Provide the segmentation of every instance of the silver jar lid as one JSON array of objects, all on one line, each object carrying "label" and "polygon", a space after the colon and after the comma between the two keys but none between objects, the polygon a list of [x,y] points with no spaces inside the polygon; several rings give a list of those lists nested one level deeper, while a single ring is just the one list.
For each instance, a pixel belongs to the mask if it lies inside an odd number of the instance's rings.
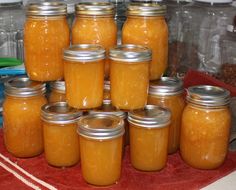
[{"label": "silver jar lid", "polygon": [[158,16],[165,16],[166,12],[166,5],[163,5],[151,3],[130,3],[127,9],[127,15],[130,16],[145,16],[149,17]]},{"label": "silver jar lid", "polygon": [[216,107],[225,106],[229,104],[230,102],[230,92],[227,90],[220,87],[207,85],[200,85],[198,86],[193,86],[188,88],[187,91],[187,95],[186,97],[187,101],[195,105],[199,106]]},{"label": "silver jar lid", "polygon": [[111,60],[120,61],[135,62],[150,61],[152,57],[152,53],[150,49],[146,47],[139,45],[130,44],[127,44],[123,45],[119,45],[109,50],[109,57]]},{"label": "silver jar lid", "polygon": [[60,81],[62,80],[58,81],[60,80],[56,81],[50,82],[50,85],[49,83],[51,90],[53,90],[57,91],[61,93],[65,93],[65,81]]},{"label": "silver jar lid", "polygon": [[183,82],[179,79],[175,77],[162,77],[158,80],[157,80],[150,82],[149,89],[149,94],[152,95],[170,95],[174,95],[178,94],[183,93]]},{"label": "silver jar lid", "polygon": [[46,84],[44,83],[33,81],[29,79],[29,78],[25,76],[20,76],[22,77],[17,77],[9,79],[8,81],[4,83],[5,89],[5,94],[9,96],[20,97],[30,97],[44,94],[46,91]]},{"label": "silver jar lid", "polygon": [[26,12],[27,16],[59,16],[66,15],[67,13],[67,5],[61,2],[57,2],[53,1],[55,2],[39,2],[29,3],[26,8],[27,9]]},{"label": "silver jar lid", "polygon": [[79,124],[78,132],[80,135],[90,139],[103,140],[112,139],[120,136],[124,134],[125,130],[124,129],[124,121],[120,118],[119,117],[114,115],[96,114],[92,114],[90,115],[84,116],[79,119],[78,126]]},{"label": "silver jar lid", "polygon": [[111,115],[115,115],[121,118],[122,119],[126,119],[127,117],[127,113],[123,111],[116,109],[113,105],[112,107],[111,101],[109,102],[103,102],[103,105],[100,107],[96,109],[91,110],[90,109],[89,114],[100,114]]},{"label": "silver jar lid", "polygon": [[49,123],[60,124],[66,124],[73,123],[77,122],[79,118],[82,114],[82,111],[80,111],[77,109],[71,107],[65,102],[55,102],[57,103],[52,103],[42,106],[41,111],[41,119]]},{"label": "silver jar lid", "polygon": [[105,58],[105,50],[102,46],[95,44],[82,44],[78,45],[73,45],[69,47],[70,48],[64,50],[64,59],[70,61],[88,62],[99,60],[101,60]]},{"label": "silver jar lid", "polygon": [[128,121],[133,124],[139,127],[153,128],[157,128],[166,127],[170,124],[171,118],[171,113],[168,109],[160,107],[161,106],[151,105],[146,105],[143,109],[139,109],[133,110],[128,113]]},{"label": "silver jar lid", "polygon": [[80,3],[76,4],[76,14],[79,15],[89,15],[93,16],[93,15],[97,16],[110,15],[114,15],[114,5],[112,3],[104,2],[82,2],[84,3]]}]

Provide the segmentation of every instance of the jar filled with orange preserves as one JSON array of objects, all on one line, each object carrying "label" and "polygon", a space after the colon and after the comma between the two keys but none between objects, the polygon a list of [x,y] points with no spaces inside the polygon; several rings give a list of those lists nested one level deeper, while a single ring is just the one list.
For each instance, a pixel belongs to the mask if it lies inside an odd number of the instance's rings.
[{"label": "jar filled with orange preserves", "polygon": [[151,82],[149,87],[148,104],[157,105],[167,108],[171,111],[171,123],[169,127],[169,133],[168,152],[169,154],[174,153],[179,149],[180,130],[181,126],[182,113],[185,105],[185,101],[183,95],[183,85],[182,81],[176,78],[168,77],[161,77],[161,79],[159,80],[153,81]]},{"label": "jar filled with orange preserves", "polygon": [[25,64],[26,70],[28,75],[31,80],[40,81],[52,81],[64,78],[63,77],[63,67],[62,50],[68,47],[70,42],[69,33],[69,27],[66,20],[67,8],[65,4],[57,2],[40,2],[38,3],[30,3],[27,7],[26,13],[27,17],[24,28],[24,44]]},{"label": "jar filled with orange preserves", "polygon": [[97,114],[94,114],[81,117],[78,123],[79,126],[78,131],[80,137],[79,139],[80,143],[81,163],[82,175],[86,182],[95,185],[99,186],[103,186],[110,185],[115,183],[119,180],[121,173],[122,147],[123,141],[124,127],[123,120],[117,116],[111,115]]},{"label": "jar filled with orange preserves", "polygon": [[50,83],[50,93],[48,99],[49,103],[60,102],[64,102],[66,101],[65,88],[65,81],[61,81],[62,80],[58,81],[55,81]]},{"label": "jar filled with orange preserves", "polygon": [[137,45],[128,44],[124,45],[120,45],[113,48],[109,50],[110,66],[110,73],[111,93],[111,97],[112,105],[119,109],[130,110],[142,108],[146,105],[148,93],[149,77],[149,65],[151,58],[151,51],[147,48]]},{"label": "jar filled with orange preserves", "polygon": [[79,45],[74,45],[69,47],[68,49],[64,50],[64,75],[66,90],[66,97],[68,104],[72,107],[80,109],[86,109],[95,108],[101,106],[103,101],[103,96],[104,74],[104,66],[105,50],[101,46],[94,44],[81,44]]},{"label": "jar filled with orange preserves", "polygon": [[168,152],[168,138],[169,128],[171,113],[166,109],[158,106],[152,105],[146,105],[144,109],[140,109],[134,110],[128,113],[128,118],[130,133],[130,155],[131,163],[133,167],[139,170],[146,171],[157,171],[162,169],[166,165]]},{"label": "jar filled with orange preserves", "polygon": [[152,51],[152,60],[150,66],[150,80],[158,79],[162,76],[165,71],[167,67],[168,47],[168,29],[167,25],[165,21],[166,6],[157,4],[149,4],[151,3],[145,4],[138,3],[136,4],[129,4],[127,12],[127,19],[123,26],[122,33],[122,44],[132,44],[143,45],[149,47]]},{"label": "jar filled with orange preserves", "polygon": [[111,100],[110,91],[110,81],[108,80],[104,80],[104,95],[103,99],[106,100]]},{"label": "jar filled with orange preserves", "polygon": [[80,157],[79,150],[79,140],[77,132],[77,122],[82,114],[82,112],[68,106],[66,102],[57,102],[55,103],[47,104],[42,107],[41,112],[41,117],[43,125],[44,143],[45,156],[48,163],[53,166],[60,167],[66,167],[74,165],[78,162]]},{"label": "jar filled with orange preserves", "polygon": [[183,159],[186,163],[195,168],[202,169],[214,169],[220,166],[224,161],[226,157],[228,148],[229,136],[230,129],[231,123],[231,115],[228,107],[230,99],[230,95],[229,91],[219,87],[206,85],[202,85],[198,86],[195,86],[188,88],[187,95],[187,104],[183,112],[182,121],[180,143],[180,152]]},{"label": "jar filled with orange preserves", "polygon": [[24,158],[31,157],[38,155],[43,152],[43,130],[41,125],[40,114],[41,106],[47,103],[46,99],[44,96],[46,89],[45,84],[43,83],[31,81],[28,77],[18,77],[11,79],[5,83],[5,99],[3,105],[3,123],[4,143],[7,150],[16,157],[20,157]]},{"label": "jar filled with orange preserves", "polygon": [[[117,27],[114,18],[114,5],[110,3],[100,2],[83,2],[85,3],[80,3],[76,5],[76,18],[72,28],[72,44],[98,44],[105,48],[106,52],[110,48],[116,45],[117,41]],[[108,77],[109,75],[109,62],[108,58],[105,62],[105,76]]]}]

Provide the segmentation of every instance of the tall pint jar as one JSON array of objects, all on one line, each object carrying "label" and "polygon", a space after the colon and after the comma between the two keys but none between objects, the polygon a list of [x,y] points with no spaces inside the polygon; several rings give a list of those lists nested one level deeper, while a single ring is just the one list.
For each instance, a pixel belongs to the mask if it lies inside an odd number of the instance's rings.
[{"label": "tall pint jar", "polygon": [[44,96],[46,89],[45,84],[39,82],[35,82],[26,77],[18,77],[11,79],[5,83],[5,99],[3,105],[3,123],[4,143],[7,150],[16,157],[20,157],[24,158],[31,157],[38,155],[43,152],[43,130],[41,125],[40,114],[41,107],[46,103],[46,99]]},{"label": "tall pint jar", "polygon": [[128,17],[123,26],[122,33],[122,44],[134,44],[141,45],[149,47],[152,51],[152,60],[150,64],[150,80],[159,79],[164,73],[167,67],[168,47],[168,28],[165,20],[166,6],[157,4],[142,4],[139,3],[135,4],[129,4],[127,13]]},{"label": "tall pint jar", "polygon": [[110,49],[109,54],[110,62],[111,66],[110,71],[111,96],[112,105],[119,109],[130,110],[135,109],[142,108],[146,105],[147,101],[148,90],[149,80],[149,65],[151,58],[151,53],[150,49],[137,45],[128,44],[124,45],[120,45]]},{"label": "tall pint jar", "polygon": [[32,3],[27,6],[27,12],[26,10],[27,17],[24,28],[24,44],[25,62],[26,70],[28,75],[31,80],[40,81],[52,81],[64,78],[63,77],[63,67],[62,50],[68,47],[70,42],[69,33],[69,27],[66,20],[67,8],[65,4],[57,2],[41,2],[37,3]]},{"label": "tall pint jar", "polygon": [[183,112],[182,121],[180,143],[180,152],[183,159],[186,163],[193,167],[200,169],[214,169],[220,166],[224,161],[227,155],[229,135],[231,123],[231,115],[228,107],[230,99],[230,95],[229,91],[219,87],[206,85],[202,85],[198,86],[193,86],[188,88],[187,95],[187,104]]},{"label": "tall pint jar", "polygon": [[157,105],[162,106],[168,108],[171,112],[171,123],[169,128],[168,149],[168,153],[173,153],[177,151],[179,147],[180,131],[181,124],[182,114],[185,104],[184,98],[183,95],[183,85],[182,81],[176,78],[170,77],[162,77],[160,80],[151,82],[149,87],[148,104]]},{"label": "tall pint jar", "polygon": [[124,127],[123,120],[117,116],[100,114],[94,114],[82,117],[81,117],[78,123],[79,125],[78,131],[79,135],[81,159],[81,165],[82,175],[86,182],[95,185],[101,186],[110,185],[117,182],[119,180],[121,173],[122,147],[123,141]]},{"label": "tall pint jar", "polygon": [[78,45],[74,45],[69,47],[69,48],[64,50],[64,72],[66,91],[66,99],[69,105],[72,107],[80,109],[89,109],[98,107],[102,105],[103,99],[104,74],[104,66],[105,50],[101,46],[94,44],[82,44]]},{"label": "tall pint jar", "polygon": [[[88,2],[86,3],[80,3],[76,5],[76,18],[72,28],[72,44],[98,44],[104,47],[106,51],[110,48],[116,45],[117,41],[117,27],[114,18],[114,5],[110,3],[100,2]],[[105,65],[105,76],[108,77],[109,75],[109,60],[106,60]]]}]

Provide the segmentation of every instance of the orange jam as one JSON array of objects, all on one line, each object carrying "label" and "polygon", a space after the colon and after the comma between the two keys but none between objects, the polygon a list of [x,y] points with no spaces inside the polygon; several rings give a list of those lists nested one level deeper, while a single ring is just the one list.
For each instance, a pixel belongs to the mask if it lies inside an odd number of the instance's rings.
[{"label": "orange jam", "polygon": [[139,109],[129,112],[128,121],[130,125],[130,155],[131,163],[133,167],[139,170],[146,171],[157,171],[162,169],[166,165],[167,159],[168,138],[170,118],[170,112],[166,109],[156,106],[152,105],[148,105],[143,109]]},{"label": "orange jam", "polygon": [[134,44],[141,45],[149,47],[152,51],[152,60],[150,66],[150,80],[158,79],[162,76],[165,71],[167,67],[168,47],[168,28],[164,16],[166,9],[166,7],[162,5],[152,4],[143,4],[139,5],[135,4],[130,4],[128,7],[128,15],[127,19],[124,24],[122,31],[122,44]]},{"label": "orange jam", "polygon": [[52,2],[45,2],[43,3],[35,3],[29,4],[27,12],[27,19],[25,23],[24,32],[24,43],[25,61],[25,65],[27,72],[28,76],[33,80],[38,81],[51,81],[61,79],[63,78],[63,67],[62,50],[69,46],[70,41],[69,34],[69,29],[66,18],[66,5],[64,4]]},{"label": "orange jam", "polygon": [[200,169],[214,169],[220,166],[224,161],[227,155],[229,135],[231,123],[231,115],[228,107],[229,99],[229,92],[221,88],[212,86],[196,86],[188,88],[188,94],[187,96],[188,104],[185,108],[183,113],[182,122],[180,142],[180,152],[183,159],[186,163],[193,167]]},{"label": "orange jam", "polygon": [[162,77],[160,80],[151,82],[149,89],[148,102],[148,104],[157,105],[167,108],[171,111],[172,115],[171,116],[171,123],[169,127],[169,133],[168,152],[169,154],[174,153],[179,149],[180,132],[181,124],[182,114],[185,104],[184,98],[183,95],[183,89],[182,82],[176,78],[166,77]]},{"label": "orange jam", "polygon": [[111,64],[110,73],[111,93],[111,97],[112,105],[119,109],[130,110],[142,108],[146,105],[148,92],[149,78],[149,62],[151,58],[151,54],[150,50],[141,46],[133,45],[121,45],[110,49],[109,55]]},{"label": "orange jam", "polygon": [[93,114],[86,116],[82,117],[79,121],[79,127],[78,132],[80,136],[80,143],[81,163],[82,175],[86,182],[95,185],[99,186],[103,186],[110,185],[115,183],[120,179],[121,172],[122,149],[124,129],[123,122],[118,116],[99,114]]},{"label": "orange jam", "polygon": [[[117,42],[117,27],[114,18],[114,6],[109,3],[94,3],[80,3],[76,5],[76,13],[77,15],[74,23],[72,29],[72,44],[98,44],[105,48],[108,53],[109,48],[115,46]],[[109,61],[107,58],[105,61],[105,76],[108,77],[109,75]]]},{"label": "orange jam", "polygon": [[65,88],[65,82],[63,81],[54,81],[56,82],[51,82],[50,85],[50,89],[51,91],[48,98],[49,103],[58,102],[64,102],[66,101]]},{"label": "orange jam", "polygon": [[48,104],[43,106],[41,112],[41,117],[43,121],[44,146],[46,159],[49,164],[58,167],[62,167],[71,166],[75,164],[79,161],[80,154],[79,153],[79,140],[77,132],[77,122],[78,118],[83,114],[79,111],[68,106],[66,102],[58,102],[56,103]]},{"label": "orange jam", "polygon": [[102,105],[103,99],[104,72],[104,64],[105,50],[101,46],[97,45],[91,45],[81,44],[72,46],[64,51],[65,74],[64,74],[66,87],[66,97],[68,104],[72,107],[80,109],[88,109],[98,107]]},{"label": "orange jam", "polygon": [[44,97],[45,89],[45,84],[40,83],[31,81],[26,77],[19,77],[9,80],[5,85],[5,92],[6,96],[3,105],[3,123],[4,143],[7,150],[12,154],[17,157],[32,157],[38,155],[43,152],[43,132],[40,119],[40,110],[42,105],[46,104],[46,98]]},{"label": "orange jam", "polygon": [[109,80],[105,80],[104,83],[104,93],[103,98],[105,101],[108,100],[106,101],[111,100],[110,89],[110,81]]}]

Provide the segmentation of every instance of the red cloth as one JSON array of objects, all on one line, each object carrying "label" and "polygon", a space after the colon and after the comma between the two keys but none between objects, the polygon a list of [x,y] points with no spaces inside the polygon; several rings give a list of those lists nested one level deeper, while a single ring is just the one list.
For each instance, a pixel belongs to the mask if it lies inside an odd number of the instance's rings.
[{"label": "red cloth", "polygon": [[183,81],[184,81],[184,87],[187,88],[191,86],[198,85],[212,85],[222,87],[230,91],[231,95],[232,96],[236,96],[236,88],[230,85],[226,84],[225,83],[210,76],[204,73],[197,71],[191,70],[189,71],[188,71]]},{"label": "red cloth", "polygon": [[[168,159],[167,166],[159,172],[143,172],[135,170],[131,165],[129,157],[129,147],[126,148],[125,156],[123,161],[122,174],[121,178],[118,183],[106,188],[98,188],[100,189],[121,190],[125,189],[130,190],[141,190],[145,189],[152,190],[152,189],[159,190],[172,190],[176,189],[181,190],[199,189],[224,176],[235,170],[236,170],[236,153],[230,152],[224,164],[216,170],[200,170],[194,169],[185,164],[178,153],[169,156]],[[96,188],[88,184],[82,179],[80,163],[73,167],[62,169],[49,166],[46,162],[43,155],[34,158],[24,159],[17,159],[10,155],[6,150],[3,144],[3,134],[1,129],[0,132],[0,152],[5,156],[36,177],[52,185],[60,190],[83,190],[94,189]],[[0,167],[0,190],[28,190],[30,188],[20,181],[10,173]],[[21,173],[2,159],[0,157],[0,161],[19,173]],[[23,176],[33,182],[32,180],[24,175]],[[35,183],[43,189],[46,189],[36,183]]]}]

